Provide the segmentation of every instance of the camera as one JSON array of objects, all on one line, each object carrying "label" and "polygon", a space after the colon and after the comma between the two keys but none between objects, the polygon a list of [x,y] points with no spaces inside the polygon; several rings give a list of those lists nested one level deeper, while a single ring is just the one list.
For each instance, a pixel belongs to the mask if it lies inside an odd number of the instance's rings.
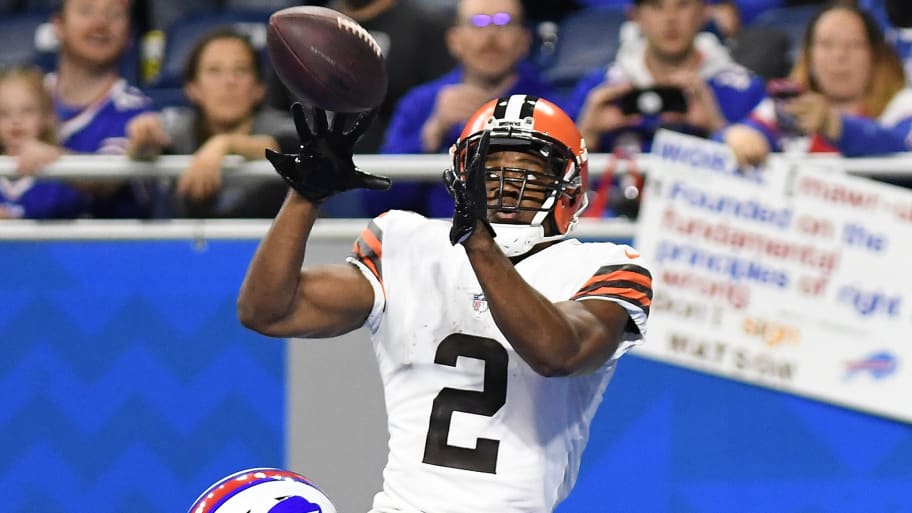
[{"label": "camera", "polygon": [[665,112],[687,113],[687,100],[683,92],[680,88],[672,86],[656,86],[648,88],[636,89],[631,91],[619,98],[618,103],[623,114],[628,115],[636,114],[649,115],[655,115]]},{"label": "camera", "polygon": [[769,97],[775,100],[787,100],[799,96],[805,92],[805,88],[800,84],[789,79],[772,79],[767,82],[767,93]]},{"label": "camera", "polygon": [[773,79],[768,81],[767,86],[767,94],[772,99],[779,132],[783,138],[788,139],[804,136],[796,121],[793,115],[787,112],[786,107],[788,101],[801,95],[807,90],[800,84],[788,79]]}]

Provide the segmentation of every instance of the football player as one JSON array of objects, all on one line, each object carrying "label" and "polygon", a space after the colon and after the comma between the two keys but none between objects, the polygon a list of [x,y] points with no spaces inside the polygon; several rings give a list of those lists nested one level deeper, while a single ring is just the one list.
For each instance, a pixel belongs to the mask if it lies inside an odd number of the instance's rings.
[{"label": "football player", "polygon": [[310,125],[300,104],[292,109],[301,139],[299,154],[268,154],[269,160],[293,189],[252,259],[237,302],[242,324],[266,335],[281,337],[331,337],[365,326],[370,330],[385,389],[390,440],[383,489],[375,497],[373,511],[494,512],[550,512],[569,494],[577,475],[590,424],[621,355],[643,339],[652,296],[651,275],[634,248],[610,243],[583,243],[567,236],[586,205],[587,154],[581,135],[570,118],[552,102],[531,96],[515,95],[488,102],[472,116],[452,150],[453,167],[443,175],[456,204],[452,223],[394,210],[372,220],[358,238],[347,263],[302,267],[307,240],[323,200],[337,191],[360,187],[384,189],[390,181],[355,168],[350,149],[371,118],[362,114],[348,132],[345,117],[337,115],[330,128],[324,112],[315,108]]}]

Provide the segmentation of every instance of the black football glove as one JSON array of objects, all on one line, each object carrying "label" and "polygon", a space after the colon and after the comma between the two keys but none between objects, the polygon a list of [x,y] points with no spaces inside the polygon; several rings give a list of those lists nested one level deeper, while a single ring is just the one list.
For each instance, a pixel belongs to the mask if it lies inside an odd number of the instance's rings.
[{"label": "black football glove", "polygon": [[466,167],[465,178],[464,182],[458,175],[455,169],[450,169],[444,172],[444,182],[455,203],[455,210],[450,235],[451,244],[464,243],[474,232],[476,228],[476,221],[480,220],[491,236],[495,238],[496,234],[487,218],[487,208],[486,171],[485,167],[487,154],[490,143],[490,131],[485,131],[478,143],[474,154]]},{"label": "black football glove", "polygon": [[325,110],[316,107],[312,109],[313,129],[309,125],[301,103],[295,103],[291,109],[300,142],[299,152],[295,154],[283,154],[266,149],[266,157],[281,176],[298,194],[314,202],[321,202],[335,193],[358,188],[385,190],[390,188],[391,182],[389,178],[363,172],[356,168],[353,162],[353,148],[356,141],[361,137],[376,115],[376,110],[359,114],[350,130],[346,132],[345,127],[349,114],[335,113],[331,129],[328,125]]}]

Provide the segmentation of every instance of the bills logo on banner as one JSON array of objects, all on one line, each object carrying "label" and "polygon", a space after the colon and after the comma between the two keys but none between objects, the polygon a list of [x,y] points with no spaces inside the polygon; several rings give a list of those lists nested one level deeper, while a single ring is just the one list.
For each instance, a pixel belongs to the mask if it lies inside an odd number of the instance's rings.
[{"label": "bills logo on banner", "polygon": [[897,366],[897,362],[895,356],[888,352],[878,352],[860,360],[848,362],[846,366],[845,380],[849,380],[859,374],[866,374],[877,380],[887,378],[895,373]]},{"label": "bills logo on banner", "polygon": [[638,354],[723,376],[906,421],[912,422],[912,403],[907,396],[912,387],[912,374],[897,363],[912,355],[912,312],[904,296],[912,287],[912,274],[905,272],[912,253],[912,201],[911,190],[844,174],[841,169],[818,169],[804,162],[800,168],[774,157],[766,168],[747,172],[738,170],[726,145],[675,133],[659,132],[654,143],[634,245],[652,265],[656,293],[647,342],[635,350]]}]

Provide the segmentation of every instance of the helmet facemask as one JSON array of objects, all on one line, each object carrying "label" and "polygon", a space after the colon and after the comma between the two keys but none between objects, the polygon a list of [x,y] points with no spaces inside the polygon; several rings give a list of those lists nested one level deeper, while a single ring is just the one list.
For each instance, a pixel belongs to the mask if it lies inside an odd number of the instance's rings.
[{"label": "helmet facemask", "polygon": [[[582,192],[580,173],[573,153],[566,146],[544,134],[531,130],[532,119],[528,118],[529,127],[517,126],[513,123],[498,123],[497,119],[490,122],[492,133],[488,155],[503,151],[514,151],[530,154],[545,161],[545,169],[541,171],[517,167],[486,167],[486,179],[488,186],[488,216],[495,213],[518,214],[525,212],[536,212],[529,223],[498,220],[492,220],[492,226],[497,234],[495,240],[508,257],[518,256],[526,253],[539,243],[563,239],[585,206],[586,198],[582,197],[582,205],[572,215],[572,220],[556,219],[557,211],[555,207],[571,205],[578,200]],[[477,133],[463,140],[455,149],[454,158],[459,175],[464,175],[469,159],[474,153],[482,133]],[[523,201],[532,196],[535,201]]]}]

